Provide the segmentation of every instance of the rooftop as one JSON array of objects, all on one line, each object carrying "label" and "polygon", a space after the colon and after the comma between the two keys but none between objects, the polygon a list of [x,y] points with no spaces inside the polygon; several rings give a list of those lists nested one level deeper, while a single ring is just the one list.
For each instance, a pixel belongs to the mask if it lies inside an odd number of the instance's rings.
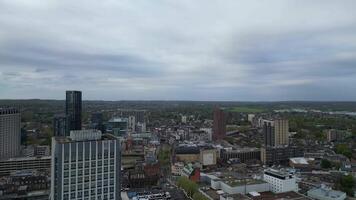
[{"label": "rooftop", "polygon": [[338,197],[346,196],[346,193],[339,191],[334,190],[327,188],[315,188],[308,191],[308,195],[309,193],[319,196],[335,198],[340,198]]},{"label": "rooftop", "polygon": [[249,197],[254,200],[290,200],[309,200],[311,199],[301,194],[294,192],[289,192],[276,194],[271,192],[262,192],[261,191],[260,196],[254,196],[250,195]]}]

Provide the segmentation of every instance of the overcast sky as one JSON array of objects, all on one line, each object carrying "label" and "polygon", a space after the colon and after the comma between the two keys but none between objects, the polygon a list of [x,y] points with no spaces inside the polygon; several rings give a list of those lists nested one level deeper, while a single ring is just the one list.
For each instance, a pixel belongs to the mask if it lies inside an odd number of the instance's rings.
[{"label": "overcast sky", "polygon": [[98,1],[86,0],[1,0],[0,5],[0,99],[17,98],[65,99],[65,90],[83,90],[83,99],[100,100],[222,100],[245,101],[302,100],[356,100],[356,0],[350,0],[215,0],[163,0],[102,0]]}]

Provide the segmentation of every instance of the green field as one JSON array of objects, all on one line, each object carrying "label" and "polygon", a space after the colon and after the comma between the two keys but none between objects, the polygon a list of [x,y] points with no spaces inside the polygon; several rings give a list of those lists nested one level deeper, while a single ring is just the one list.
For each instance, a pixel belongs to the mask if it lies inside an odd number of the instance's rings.
[{"label": "green field", "polygon": [[234,107],[228,110],[232,112],[237,112],[252,113],[258,113],[263,112],[266,110],[262,108],[250,107]]}]

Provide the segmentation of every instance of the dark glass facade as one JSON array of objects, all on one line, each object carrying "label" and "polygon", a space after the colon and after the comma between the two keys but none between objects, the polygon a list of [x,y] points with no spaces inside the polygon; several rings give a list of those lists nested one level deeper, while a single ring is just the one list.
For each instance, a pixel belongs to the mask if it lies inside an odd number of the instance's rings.
[{"label": "dark glass facade", "polygon": [[81,130],[81,122],[82,102],[82,95],[81,91],[66,91],[66,116],[68,119],[68,127],[69,131],[72,130]]}]

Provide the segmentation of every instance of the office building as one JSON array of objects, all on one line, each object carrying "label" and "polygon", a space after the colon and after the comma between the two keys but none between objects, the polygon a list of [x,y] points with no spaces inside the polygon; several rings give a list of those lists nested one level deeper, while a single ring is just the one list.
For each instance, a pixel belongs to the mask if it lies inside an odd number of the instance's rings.
[{"label": "office building", "polygon": [[274,120],[263,120],[263,128],[264,142],[265,146],[284,146],[289,144],[289,124],[288,120],[282,119],[278,119]]},{"label": "office building", "polygon": [[270,185],[270,190],[275,193],[282,193],[292,191],[298,192],[298,186],[296,182],[296,177],[293,175],[286,172],[279,170],[269,169],[264,172],[264,181],[268,182]]},{"label": "office building", "polygon": [[226,162],[230,160],[231,159],[238,159],[239,162],[244,163],[248,161],[255,160],[260,160],[261,152],[259,148],[254,148],[244,147],[246,148],[230,149],[222,149],[221,152],[221,159],[225,161]]},{"label": "office building", "polygon": [[3,159],[11,158],[19,155],[21,150],[21,116],[20,112],[16,109],[12,108],[0,108],[0,160]]},{"label": "office building", "polygon": [[287,147],[283,147],[279,146],[281,147],[262,147],[261,150],[261,159],[262,163],[266,165],[281,164],[286,164],[288,163],[290,158],[297,157],[303,157],[304,155],[304,149],[300,147],[291,147],[293,146]]},{"label": "office building", "polygon": [[213,124],[213,140],[219,140],[223,139],[226,135],[226,120],[224,111],[220,108],[215,107],[217,108],[214,109]]},{"label": "office building", "polygon": [[66,101],[65,110],[66,116],[68,119],[68,125],[69,131],[74,130],[81,130],[81,122],[82,102],[82,95],[81,91],[66,91]]},{"label": "office building", "polygon": [[109,120],[107,127],[107,132],[112,134],[116,136],[125,136],[128,130],[128,119],[126,118],[113,118]]},{"label": "office building", "polygon": [[70,137],[56,137],[52,138],[51,195],[51,199],[56,200],[83,199],[111,199],[120,200],[121,182],[120,184],[121,177],[120,173],[121,169],[121,150],[119,140],[115,137],[109,134],[103,134],[97,130],[78,130],[70,132]]},{"label": "office building", "polygon": [[69,134],[68,120],[65,115],[56,115],[53,120],[53,135],[56,136],[68,136]]}]

